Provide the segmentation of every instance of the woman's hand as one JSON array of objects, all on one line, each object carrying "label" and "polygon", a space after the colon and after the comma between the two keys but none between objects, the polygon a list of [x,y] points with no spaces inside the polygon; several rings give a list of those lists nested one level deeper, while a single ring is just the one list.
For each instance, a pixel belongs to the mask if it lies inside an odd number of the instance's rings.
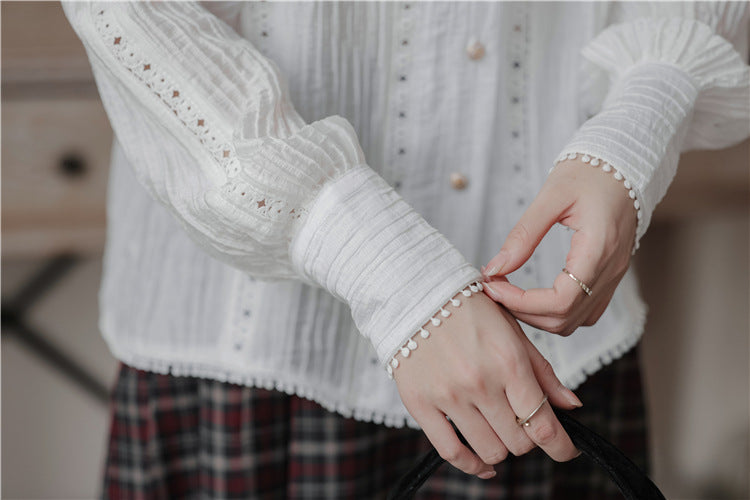
[{"label": "woman's hand", "polygon": [[[555,416],[549,404],[545,403],[533,416],[528,427],[522,427],[516,421],[516,416],[526,418],[548,394],[549,402],[568,410],[581,405],[577,397],[558,380],[549,364],[534,347],[509,313],[482,293],[467,297],[457,294],[462,303],[459,307],[444,306],[453,313],[438,326],[424,325],[432,333],[428,339],[420,341],[417,349],[394,370],[394,377],[402,400],[410,413],[420,425],[442,458],[464,472],[486,479],[495,475],[492,466],[504,460],[509,451],[515,455],[524,454],[538,445],[553,459],[562,462],[576,457],[579,453]],[[461,443],[446,416],[450,418],[476,453]]]},{"label": "woman's hand", "polygon": [[[500,251],[482,271],[487,281],[484,291],[494,300],[502,304],[518,319],[534,327],[565,336],[570,335],[577,327],[594,325],[604,312],[618,284],[628,268],[637,224],[636,210],[626,188],[611,173],[584,163],[580,159],[560,161],[552,171],[538,195],[510,233]],[[568,271],[592,289],[592,295],[588,296],[570,276],[562,272],[556,278],[551,288],[524,290],[511,284],[504,276],[514,271],[526,262],[549,229],[558,222],[575,230],[565,265]]]}]

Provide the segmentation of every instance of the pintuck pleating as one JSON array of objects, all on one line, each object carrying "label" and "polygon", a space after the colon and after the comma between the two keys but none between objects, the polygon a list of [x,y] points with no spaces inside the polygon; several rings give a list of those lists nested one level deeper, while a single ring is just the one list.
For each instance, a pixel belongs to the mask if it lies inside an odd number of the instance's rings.
[{"label": "pintuck pleating", "polygon": [[[198,376],[297,393],[341,414],[392,426],[415,426],[385,368],[434,338],[461,292],[481,293],[479,268],[490,260],[543,185],[550,166],[561,159],[583,159],[581,169],[601,168],[621,184],[640,220],[634,249],[671,182],[681,151],[723,148],[750,136],[750,70],[746,62],[750,5],[740,2],[242,2],[63,2],[64,12],[86,49],[101,99],[115,134],[108,191],[107,241],[99,300],[101,330],[116,358],[135,367],[164,373]],[[521,325],[566,386],[573,388],[633,347],[642,335],[647,314],[633,271],[627,272],[598,323],[565,338]],[[550,286],[564,265],[571,234],[555,225],[511,281],[524,289]]]}]

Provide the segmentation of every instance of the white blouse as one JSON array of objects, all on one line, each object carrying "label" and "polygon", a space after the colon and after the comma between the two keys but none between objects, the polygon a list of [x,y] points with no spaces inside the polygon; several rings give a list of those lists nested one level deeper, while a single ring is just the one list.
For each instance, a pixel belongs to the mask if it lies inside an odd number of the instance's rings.
[{"label": "white blouse", "polygon": [[[750,68],[747,64],[749,11],[747,2],[674,3],[610,2],[315,2],[91,3],[63,2],[65,13],[86,48],[103,103],[115,133],[108,193],[108,235],[100,294],[100,328],[116,358],[141,369],[212,378],[295,393],[349,417],[391,425],[419,427],[406,410],[384,368],[424,323],[438,335],[440,328],[429,322],[452,296],[482,277],[477,268],[489,261],[540,188],[554,162],[573,154],[616,175],[633,198],[639,219],[637,239],[646,231],[652,212],[672,180],[681,151],[727,147],[750,136]],[[638,342],[646,314],[632,271],[627,273],[600,322],[564,338],[523,325],[525,332],[571,389]],[[571,233],[557,225],[511,281],[522,287],[549,286],[565,262]]]}]

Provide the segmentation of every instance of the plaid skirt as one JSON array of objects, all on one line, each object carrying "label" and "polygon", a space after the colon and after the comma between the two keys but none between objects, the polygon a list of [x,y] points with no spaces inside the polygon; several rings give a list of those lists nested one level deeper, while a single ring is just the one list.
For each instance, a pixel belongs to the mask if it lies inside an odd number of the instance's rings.
[{"label": "plaid skirt", "polygon": [[[284,499],[384,498],[392,484],[432,447],[423,432],[408,428],[397,429],[345,418],[305,399],[280,392],[191,377],[178,377],[147,372],[122,365],[112,393],[111,426],[104,474],[103,499],[257,498]],[[520,457],[511,456],[496,466],[497,475],[488,481],[467,475],[445,462],[421,488],[416,499],[556,499],[595,500],[622,498],[607,476],[583,456],[566,463],[555,463],[538,448]],[[645,413],[637,347],[591,376],[576,392],[585,405],[573,413],[576,418],[618,446],[644,470],[648,470]]]}]

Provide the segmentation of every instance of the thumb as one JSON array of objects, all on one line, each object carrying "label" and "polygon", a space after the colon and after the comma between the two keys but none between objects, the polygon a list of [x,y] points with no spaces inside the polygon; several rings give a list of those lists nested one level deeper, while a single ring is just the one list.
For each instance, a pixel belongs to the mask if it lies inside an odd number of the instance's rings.
[{"label": "thumb", "polygon": [[548,395],[551,403],[559,407],[570,409],[577,408],[583,406],[579,398],[569,389],[562,384],[556,375],[551,365],[541,354],[526,336],[521,332],[521,336],[525,338],[525,344],[533,370],[538,382],[544,393]]},{"label": "thumb", "polygon": [[535,199],[508,235],[498,254],[490,260],[485,269],[484,273],[486,277],[498,275],[506,275],[516,270],[527,261],[550,228],[558,221],[564,209],[563,204],[552,197],[545,195],[543,190]]}]

